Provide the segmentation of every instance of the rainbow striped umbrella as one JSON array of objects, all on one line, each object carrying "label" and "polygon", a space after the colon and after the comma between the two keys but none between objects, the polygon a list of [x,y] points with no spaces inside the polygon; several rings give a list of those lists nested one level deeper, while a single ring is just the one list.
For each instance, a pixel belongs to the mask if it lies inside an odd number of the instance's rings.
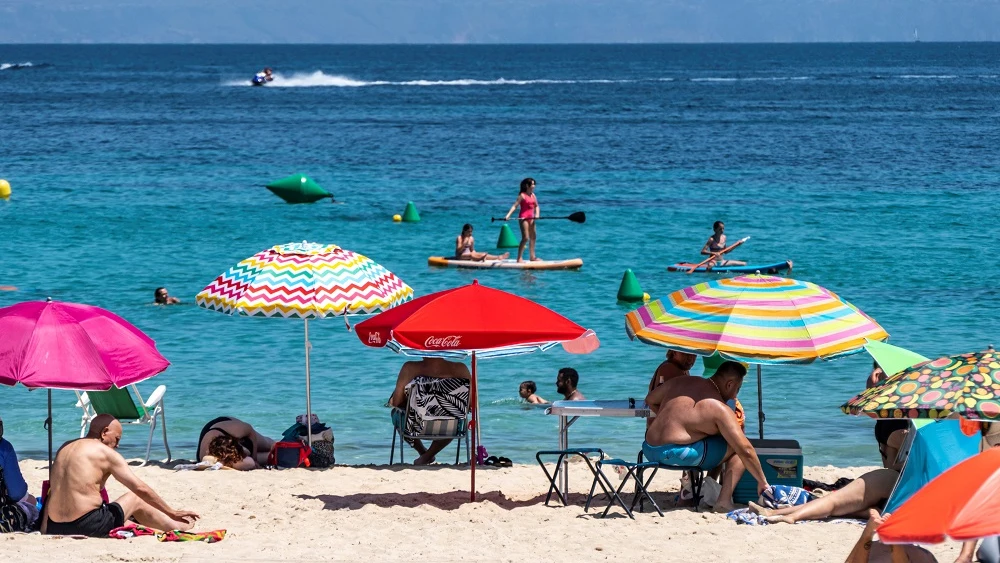
[{"label": "rainbow striped umbrella", "polygon": [[297,317],[305,320],[307,416],[311,417],[308,319],[374,313],[389,309],[412,298],[413,290],[393,273],[366,257],[335,245],[302,242],[274,246],[242,261],[218,277],[195,297],[200,307],[230,314],[273,317]]},{"label": "rainbow striped umbrella", "polygon": [[[868,340],[885,340],[888,333],[871,318],[827,289],[812,283],[759,274],[705,282],[671,293],[666,299],[652,302],[626,314],[626,330],[629,337],[646,343],[703,356],[718,354],[726,359],[758,364],[758,378],[761,364],[798,364],[831,359],[861,351]],[[763,412],[760,412],[760,433],[763,438]],[[758,397],[762,395],[758,379]]]}]

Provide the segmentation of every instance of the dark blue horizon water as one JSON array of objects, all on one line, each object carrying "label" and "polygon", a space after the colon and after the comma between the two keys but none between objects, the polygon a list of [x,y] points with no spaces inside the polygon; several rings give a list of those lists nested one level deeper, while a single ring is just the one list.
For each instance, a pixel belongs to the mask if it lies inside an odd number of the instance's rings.
[{"label": "dark blue horizon water", "polygon": [[[0,292],[0,306],[44,297],[100,305],[126,318],[154,338],[172,368],[139,386],[146,393],[165,383],[168,426],[174,457],[190,458],[200,425],[217,415],[235,415],[276,436],[304,409],[302,322],[228,317],[193,306],[194,295],[229,266],[271,245],[304,240],[332,243],[369,255],[424,294],[478,279],[483,283],[534,299],[598,332],[603,346],[588,357],[558,352],[481,363],[483,439],[490,452],[522,462],[556,443],[556,420],[517,403],[517,383],[533,378],[543,397],[554,399],[556,369],[574,365],[588,398],[640,398],[665,350],[628,341],[615,295],[623,271],[630,267],[653,298],[708,278],[665,272],[671,262],[694,259],[718,218],[732,238],[753,236],[735,257],[758,262],[794,259],[793,277],[829,287],[882,323],[895,343],[930,356],[971,351],[998,342],[998,273],[991,245],[999,236],[995,194],[1000,184],[1000,43],[682,45],[294,46],[0,45],[0,175],[14,187],[11,201],[0,202],[0,285],[17,285],[18,292]],[[311,323],[313,410],[334,428],[339,463],[385,463],[392,433],[384,404],[403,358],[362,346],[337,318]],[[763,369],[767,436],[799,439],[809,465],[877,464],[871,421],[842,415],[837,407],[861,389],[871,361],[864,354],[815,365]],[[552,221],[538,225],[541,258],[584,258],[580,272],[468,272],[430,269],[426,256],[448,253],[462,222],[475,224],[478,249],[491,249],[499,229],[489,219],[507,212],[525,175],[537,178],[539,203],[547,216],[587,211],[586,225]],[[45,393],[0,387],[5,434],[24,457],[44,455]],[[571,443],[598,445],[617,456],[633,455],[642,440],[643,422],[629,419],[582,420],[572,428]],[[285,205],[262,185],[291,173],[305,173],[335,194],[339,204]],[[71,391],[53,393],[56,444],[78,434],[80,414]],[[756,390],[749,379],[742,393],[751,435],[756,435]],[[143,429],[127,428],[122,452],[135,457],[145,445]],[[164,309],[148,305],[160,284],[186,303]],[[266,88],[250,88],[249,77],[266,64],[279,78]],[[424,219],[416,225],[390,222],[412,200]]]}]

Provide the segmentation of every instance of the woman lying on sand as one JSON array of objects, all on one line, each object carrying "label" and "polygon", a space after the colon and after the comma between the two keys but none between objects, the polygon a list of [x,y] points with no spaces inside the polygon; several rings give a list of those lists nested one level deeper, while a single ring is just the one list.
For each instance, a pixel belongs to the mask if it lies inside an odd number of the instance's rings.
[{"label": "woman lying on sand", "polygon": [[212,420],[203,427],[199,438],[196,459],[200,461],[205,454],[214,456],[226,466],[242,470],[255,469],[266,465],[268,456],[274,444],[274,440],[261,435],[249,424],[235,418],[222,416]]},{"label": "woman lying on sand", "polygon": [[863,475],[842,488],[802,505],[778,509],[767,509],[750,501],[749,505],[751,512],[762,515],[769,523],[786,523],[793,524],[802,520],[819,520],[834,517],[844,517],[867,518],[871,508],[883,509],[899,477],[899,472],[892,469],[878,469]]}]

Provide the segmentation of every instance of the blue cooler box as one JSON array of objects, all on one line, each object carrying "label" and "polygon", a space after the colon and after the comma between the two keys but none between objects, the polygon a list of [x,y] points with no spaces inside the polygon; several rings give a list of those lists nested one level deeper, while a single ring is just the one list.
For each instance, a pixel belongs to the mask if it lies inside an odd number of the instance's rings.
[{"label": "blue cooler box", "polygon": [[[802,488],[803,480],[803,457],[799,443],[794,440],[752,439],[750,441],[756,451],[765,475],[770,485],[791,485]],[[758,498],[756,481],[749,471],[746,471],[736,486],[733,497],[734,502],[744,504],[750,501],[756,502]]]}]

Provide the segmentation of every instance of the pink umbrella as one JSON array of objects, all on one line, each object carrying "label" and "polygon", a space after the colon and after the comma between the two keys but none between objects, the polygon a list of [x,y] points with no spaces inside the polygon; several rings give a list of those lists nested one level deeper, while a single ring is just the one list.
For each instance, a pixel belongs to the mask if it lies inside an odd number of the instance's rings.
[{"label": "pink umbrella", "polygon": [[49,388],[49,417],[46,423],[49,430],[49,456],[51,462],[51,389],[105,391],[114,386],[121,388],[148,378],[165,370],[170,364],[155,348],[155,342],[134,326],[115,314],[94,306],[50,301],[24,302],[0,309],[0,384],[12,386],[20,382],[28,388]]}]

